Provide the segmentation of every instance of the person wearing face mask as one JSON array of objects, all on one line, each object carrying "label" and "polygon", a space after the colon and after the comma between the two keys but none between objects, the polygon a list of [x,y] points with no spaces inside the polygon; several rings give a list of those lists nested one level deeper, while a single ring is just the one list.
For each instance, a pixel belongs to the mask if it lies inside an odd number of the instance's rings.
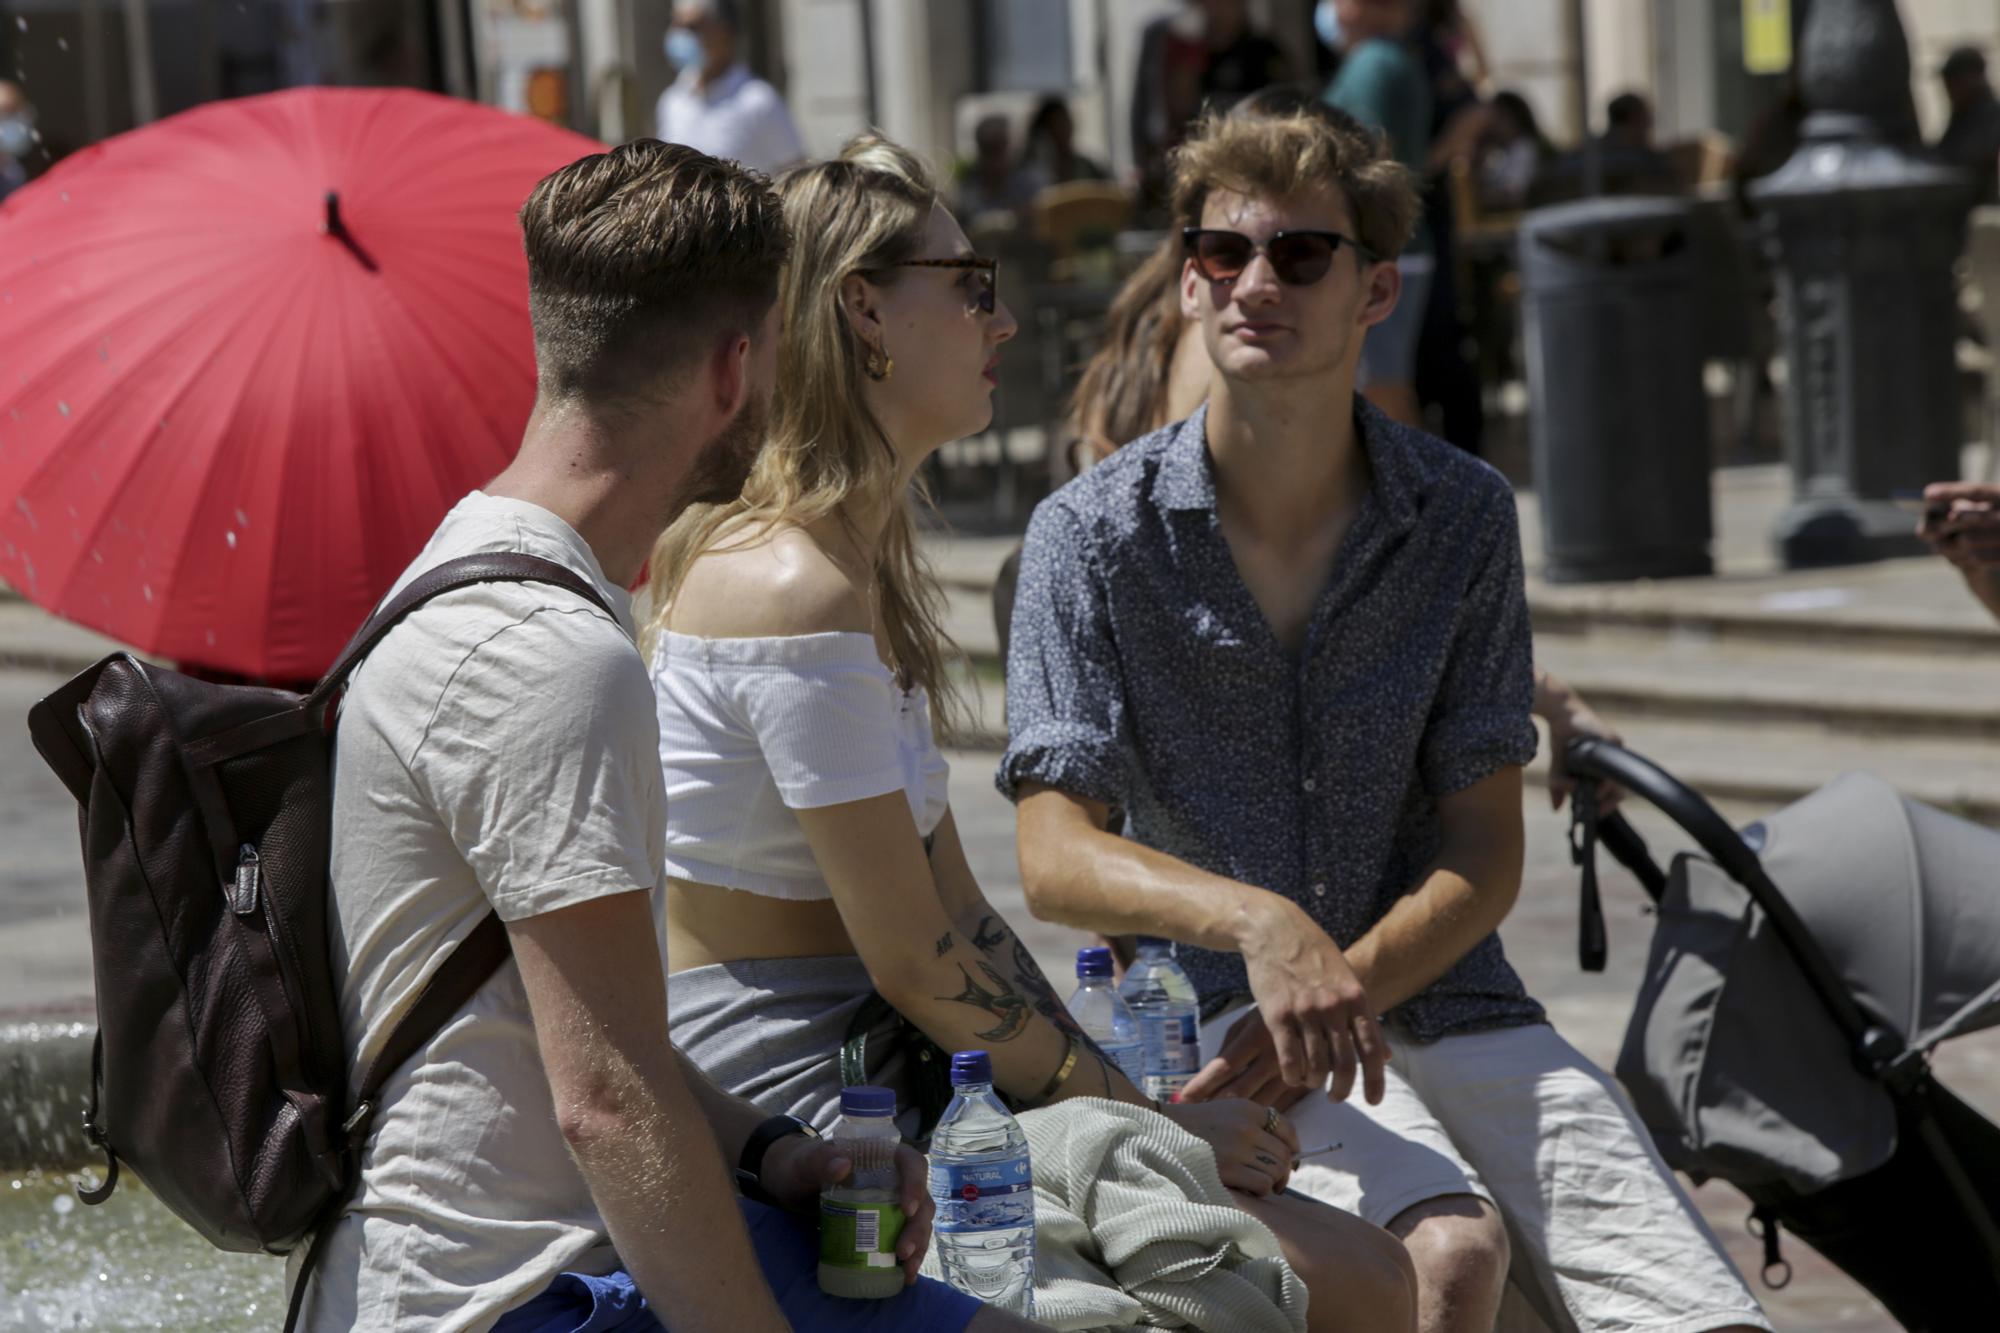
[{"label": "person wearing face mask", "polygon": [[18,85],[10,81],[0,80],[0,199],[3,199],[28,181],[27,157],[35,145],[34,133],[35,112]]},{"label": "person wearing face mask", "polygon": [[656,111],[656,136],[770,175],[805,158],[802,142],[782,97],[769,83],[753,74],[738,56],[741,18],[738,0],[684,0],[674,6],[672,23],[665,36],[666,55],[679,72],[675,82],[660,96]]}]

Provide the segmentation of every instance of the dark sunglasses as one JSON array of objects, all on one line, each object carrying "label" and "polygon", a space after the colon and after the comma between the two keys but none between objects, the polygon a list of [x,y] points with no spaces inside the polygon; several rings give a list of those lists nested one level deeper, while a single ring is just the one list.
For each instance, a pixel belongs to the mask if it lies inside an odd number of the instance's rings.
[{"label": "dark sunglasses", "polygon": [[891,267],[918,267],[973,270],[975,274],[974,288],[968,309],[990,315],[995,312],[997,297],[997,276],[998,260],[977,256],[961,256],[952,258],[915,259],[900,262]]},{"label": "dark sunglasses", "polygon": [[1287,286],[1303,287],[1318,283],[1330,269],[1334,256],[1343,245],[1352,248],[1364,262],[1375,263],[1378,257],[1370,248],[1339,232],[1311,230],[1279,231],[1261,246],[1239,232],[1191,227],[1182,231],[1186,253],[1200,275],[1212,283],[1238,279],[1259,251],[1267,256],[1278,279]]}]

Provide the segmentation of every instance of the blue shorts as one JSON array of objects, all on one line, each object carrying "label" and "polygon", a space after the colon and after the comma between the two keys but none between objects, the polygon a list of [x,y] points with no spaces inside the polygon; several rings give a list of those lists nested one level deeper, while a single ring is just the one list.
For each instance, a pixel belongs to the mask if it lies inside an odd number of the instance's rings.
[{"label": "blue shorts", "polygon": [[[852,1300],[825,1295],[817,1286],[818,1237],[810,1222],[756,1202],[739,1200],[760,1268],[786,1319],[801,1333],[961,1333],[982,1303],[928,1277],[887,1300]],[[501,1317],[493,1333],[663,1333],[664,1327],[638,1292],[631,1276],[622,1270],[602,1276],[562,1273],[539,1295]]]}]

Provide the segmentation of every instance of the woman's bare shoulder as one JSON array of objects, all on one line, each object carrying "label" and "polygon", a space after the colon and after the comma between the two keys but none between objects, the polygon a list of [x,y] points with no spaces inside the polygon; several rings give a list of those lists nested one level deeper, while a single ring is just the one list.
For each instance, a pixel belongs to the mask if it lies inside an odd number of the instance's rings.
[{"label": "woman's bare shoulder", "polygon": [[739,530],[723,537],[694,562],[683,582],[666,622],[673,632],[713,638],[780,637],[829,632],[871,632],[869,605],[865,591],[811,532],[791,524],[778,524],[754,531]]}]

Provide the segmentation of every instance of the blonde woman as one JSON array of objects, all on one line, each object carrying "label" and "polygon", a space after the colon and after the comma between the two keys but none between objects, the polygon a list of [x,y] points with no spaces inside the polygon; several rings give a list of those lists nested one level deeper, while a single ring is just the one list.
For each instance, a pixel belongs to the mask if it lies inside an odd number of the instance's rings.
[{"label": "blonde woman", "polygon": [[[884,139],[862,137],[834,160],[790,172],[779,187],[796,245],[781,284],[780,369],[767,442],[738,502],[690,511],[659,540],[652,563],[651,658],[660,714],[668,812],[666,931],[672,1035],[683,1051],[738,1095],[825,1127],[837,1113],[842,1042],[877,992],[896,1011],[873,1029],[863,1074],[917,1100],[916,1044],[989,1050],[998,1088],[1025,1107],[1082,1095],[1146,1105],[1145,1097],[1080,1034],[1027,950],[974,881],[947,800],[947,767],[934,742],[933,710],[951,707],[940,592],[919,561],[910,500],[919,465],[945,442],[983,430],[1013,317],[997,297],[995,264],[974,254],[917,159]],[[1164,1109],[1213,1147],[1223,1181],[1278,1234],[1316,1299],[1313,1328],[1408,1329],[1413,1317],[1410,1268],[1398,1245],[1353,1218],[1280,1193],[1300,1145],[1281,1116],[1244,1100]]]}]

